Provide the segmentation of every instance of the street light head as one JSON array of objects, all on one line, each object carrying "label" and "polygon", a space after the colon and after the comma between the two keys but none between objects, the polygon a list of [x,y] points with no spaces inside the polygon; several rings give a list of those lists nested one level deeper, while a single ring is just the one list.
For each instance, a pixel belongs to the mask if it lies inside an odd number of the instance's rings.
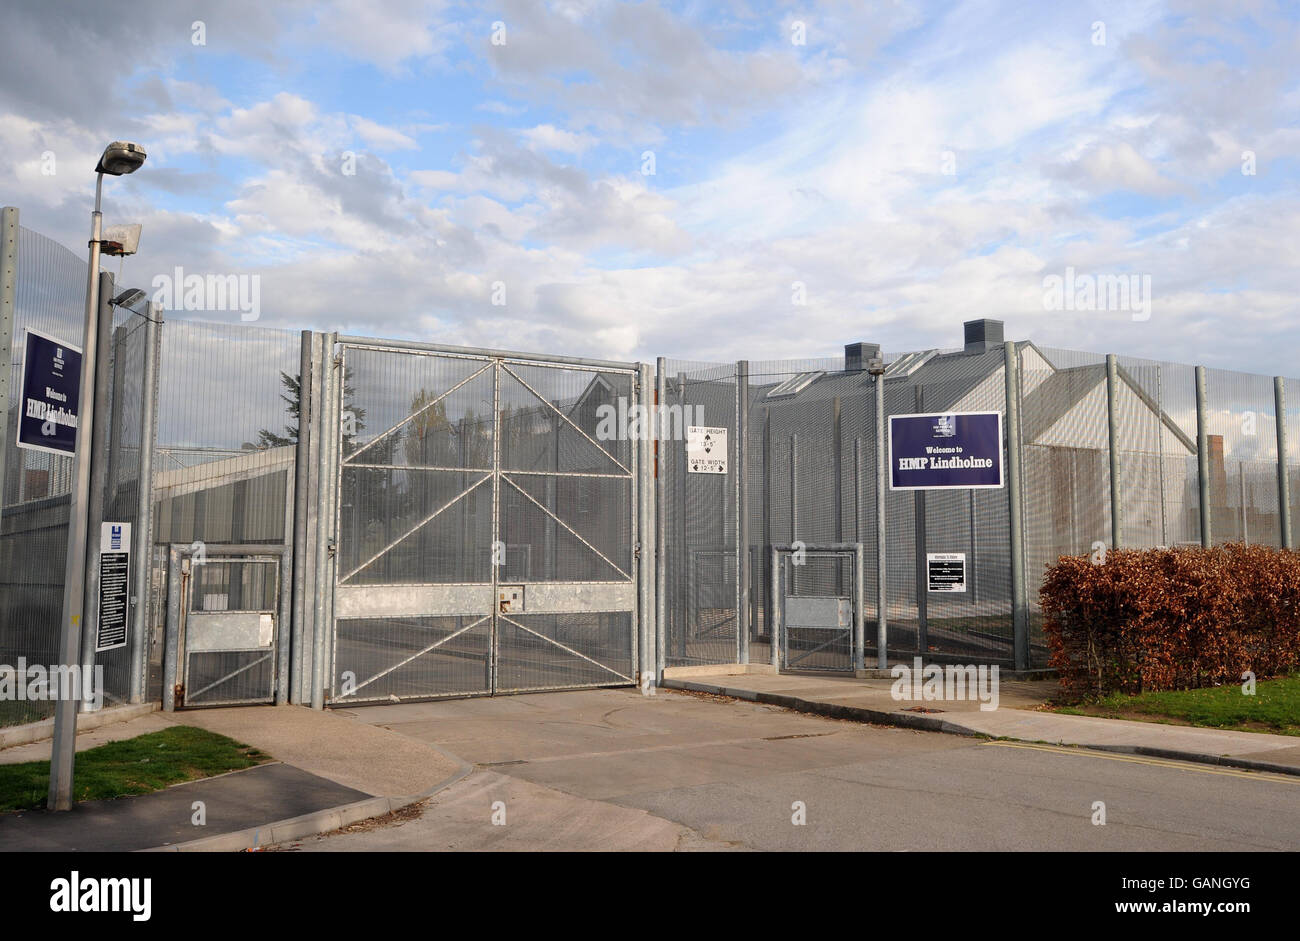
[{"label": "street light head", "polygon": [[147,156],[146,152],[137,144],[124,141],[114,141],[106,147],[96,168],[96,172],[118,176],[132,173],[144,163]]},{"label": "street light head", "polygon": [[886,370],[885,364],[882,358],[878,357],[874,357],[868,361],[867,366],[868,373],[874,376],[879,376],[884,374]]},{"label": "street light head", "polygon": [[117,307],[132,308],[147,296],[143,290],[137,289],[127,289],[114,298],[110,301],[111,305]]}]

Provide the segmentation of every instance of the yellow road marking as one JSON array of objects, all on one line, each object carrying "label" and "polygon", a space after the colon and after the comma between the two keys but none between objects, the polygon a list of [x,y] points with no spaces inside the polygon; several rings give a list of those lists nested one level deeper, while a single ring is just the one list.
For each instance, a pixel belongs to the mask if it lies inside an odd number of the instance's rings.
[{"label": "yellow road marking", "polygon": [[1171,768],[1192,772],[1240,777],[1255,780],[1267,780],[1300,785],[1300,777],[1241,769],[1213,767],[1172,759],[1135,755],[1113,754],[1083,747],[1071,747],[1029,743],[1001,741],[984,741],[984,745],[1030,749],[1069,755],[1080,756]]}]

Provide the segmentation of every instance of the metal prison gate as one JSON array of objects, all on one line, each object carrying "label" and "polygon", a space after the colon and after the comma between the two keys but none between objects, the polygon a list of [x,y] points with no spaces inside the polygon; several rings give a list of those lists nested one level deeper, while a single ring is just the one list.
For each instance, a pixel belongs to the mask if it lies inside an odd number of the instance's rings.
[{"label": "metal prison gate", "polygon": [[325,554],[332,591],[322,623],[332,627],[327,688],[332,703],[480,695],[633,684],[640,666],[638,625],[643,603],[641,570],[654,556],[640,553],[641,497],[649,497],[646,437],[636,437],[632,420],[641,395],[641,367],[339,337],[324,362],[321,427],[337,429],[324,452]]}]

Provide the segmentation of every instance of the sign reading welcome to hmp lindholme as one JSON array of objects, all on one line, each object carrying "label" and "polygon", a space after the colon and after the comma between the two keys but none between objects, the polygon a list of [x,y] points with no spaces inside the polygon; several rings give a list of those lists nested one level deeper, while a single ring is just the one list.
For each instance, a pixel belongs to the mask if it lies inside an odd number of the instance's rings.
[{"label": "sign reading welcome to hmp lindholme", "polygon": [[80,373],[82,356],[81,350],[28,327],[26,334],[17,440],[18,447],[66,455],[74,454],[78,417]]},{"label": "sign reading welcome to hmp lindholme", "polygon": [[955,413],[897,415],[889,417],[890,482],[892,490],[915,490],[961,488],[1002,488],[1002,417],[1000,412],[959,412]]}]

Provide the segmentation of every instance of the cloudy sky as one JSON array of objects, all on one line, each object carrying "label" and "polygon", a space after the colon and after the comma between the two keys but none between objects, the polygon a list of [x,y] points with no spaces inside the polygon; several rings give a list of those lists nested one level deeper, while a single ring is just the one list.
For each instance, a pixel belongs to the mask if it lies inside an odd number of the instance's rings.
[{"label": "cloudy sky", "polygon": [[[160,272],[259,276],[262,324],[612,358],[762,359],[837,354],[849,340],[879,341],[889,350],[960,346],[962,320],[988,315],[1043,345],[1134,354],[1295,377],[1300,321],[1300,6],[1263,0],[1098,3],[694,2],[359,0],[266,3],[261,0],[137,0],[129,5],[45,0],[9,4],[0,38],[0,202],[20,206],[24,224],[83,251],[97,154],[109,139],[137,140],[150,155],[140,172],[105,184],[105,223],[142,222],[141,253],[125,263],[125,280],[147,287]],[[1046,287],[1072,269],[1078,277],[1133,276],[1140,291],[1125,309],[1053,309]],[[238,312],[196,311],[185,315],[238,322]]]}]

